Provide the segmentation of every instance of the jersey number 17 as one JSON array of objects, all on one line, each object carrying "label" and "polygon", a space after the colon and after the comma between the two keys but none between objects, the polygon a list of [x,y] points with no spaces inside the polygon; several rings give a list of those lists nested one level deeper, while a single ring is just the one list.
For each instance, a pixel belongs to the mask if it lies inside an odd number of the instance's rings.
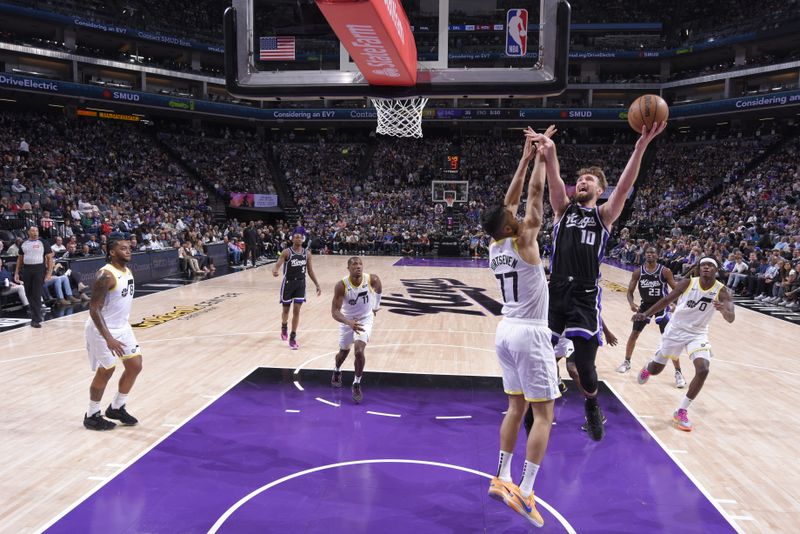
[{"label": "jersey number 17", "polygon": [[510,301],[506,296],[504,278],[511,278],[512,282],[513,302],[518,302],[518,272],[510,272],[502,274],[496,274],[495,277],[499,280],[500,284],[501,291],[503,298],[504,303]]}]

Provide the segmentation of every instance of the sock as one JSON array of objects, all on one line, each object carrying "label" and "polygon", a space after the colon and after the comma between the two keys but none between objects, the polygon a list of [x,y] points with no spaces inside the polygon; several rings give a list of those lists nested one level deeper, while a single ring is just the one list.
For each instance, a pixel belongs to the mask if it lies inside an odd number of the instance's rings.
[{"label": "sock", "polygon": [[535,479],[539,469],[541,466],[530,461],[526,460],[523,469],[523,478],[519,487],[522,495],[527,498],[532,492]]},{"label": "sock", "polygon": [[506,482],[512,482],[511,471],[511,460],[513,456],[513,453],[500,450],[499,455],[499,465],[498,470],[497,477]]},{"label": "sock", "polygon": [[596,397],[586,397],[585,399],[585,403],[587,407],[596,407],[598,406],[598,402]]},{"label": "sock", "polygon": [[98,402],[92,401],[90,399],[89,407],[86,415],[90,417],[101,410],[99,400]]},{"label": "sock", "polygon": [[353,384],[360,384],[361,378],[361,376],[356,376],[355,375]]},{"label": "sock", "polygon": [[111,404],[112,409],[118,409],[122,406],[126,404],[126,400],[129,394],[122,394],[118,391]]},{"label": "sock", "polygon": [[293,330],[290,334],[290,339],[295,339],[296,335],[296,332],[294,331]]},{"label": "sock", "polygon": [[335,368],[335,372],[341,372],[341,366],[336,366]]},{"label": "sock", "polygon": [[681,409],[688,410],[688,409],[692,402],[692,399],[687,398],[689,397],[683,397],[685,398],[681,401],[680,408]]},{"label": "sock", "polygon": [[287,323],[282,323],[281,326],[281,330],[285,332],[287,329],[288,328]]}]

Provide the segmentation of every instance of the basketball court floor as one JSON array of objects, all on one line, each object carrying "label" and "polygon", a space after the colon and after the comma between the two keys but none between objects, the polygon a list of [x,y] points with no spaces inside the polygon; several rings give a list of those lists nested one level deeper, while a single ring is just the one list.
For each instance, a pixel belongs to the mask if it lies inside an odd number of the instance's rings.
[{"label": "basketball court floor", "polygon": [[[338,340],[338,326],[329,315],[334,284],[346,274],[345,256],[315,257],[315,270],[324,290],[304,304],[296,352],[279,339],[278,279],[265,266],[135,298],[131,319],[144,352],[144,368],[127,404],[141,424],[104,433],[88,432],[81,424],[91,377],[83,345],[84,312],[49,321],[39,331],[24,328],[2,333],[0,420],[3,429],[0,528],[3,532],[360,532],[523,532],[530,529],[523,519],[486,496],[488,478],[496,470],[499,426],[506,405],[493,348],[500,294],[479,261],[365,257],[365,270],[383,278],[384,296],[367,353],[363,404],[354,405],[347,388],[331,388],[330,371]],[[580,429],[583,405],[573,389],[558,402],[550,446],[536,485],[547,532],[789,532],[799,521],[796,407],[800,373],[796,366],[800,326],[739,307],[732,326],[716,317],[710,329],[715,354],[706,386],[690,412],[696,427],[690,434],[672,428],[671,415],[682,395],[667,372],[639,387],[633,371],[623,376],[613,371],[623,357],[631,315],[623,294],[630,273],[604,265],[604,316],[621,345],[601,348],[597,365],[604,383],[601,403],[608,418],[606,440],[594,444]],[[637,370],[658,345],[658,330],[651,326],[642,334],[633,360]],[[521,436],[512,470],[518,478],[523,453]],[[352,358],[345,366],[345,383],[352,381]],[[109,387],[102,407],[109,402],[116,387]]]}]

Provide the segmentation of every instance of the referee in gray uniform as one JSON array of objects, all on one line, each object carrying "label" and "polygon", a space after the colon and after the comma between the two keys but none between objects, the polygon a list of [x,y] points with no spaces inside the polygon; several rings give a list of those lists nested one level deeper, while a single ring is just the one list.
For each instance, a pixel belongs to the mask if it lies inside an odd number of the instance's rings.
[{"label": "referee in gray uniform", "polygon": [[24,284],[25,293],[28,299],[32,318],[31,327],[40,328],[43,320],[42,305],[43,285],[51,276],[54,266],[54,258],[49,243],[39,239],[39,227],[31,226],[28,231],[29,238],[21,245],[15,269],[14,281],[20,283],[20,270],[22,270],[22,280]]}]

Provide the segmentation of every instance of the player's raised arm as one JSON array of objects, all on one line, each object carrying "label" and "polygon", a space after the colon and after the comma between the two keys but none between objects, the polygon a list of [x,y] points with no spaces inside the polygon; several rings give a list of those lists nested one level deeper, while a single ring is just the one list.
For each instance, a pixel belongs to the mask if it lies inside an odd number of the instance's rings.
[{"label": "player's raised arm", "polygon": [[[519,230],[518,243],[526,248],[535,245],[539,231],[542,225],[543,211],[543,195],[545,179],[545,167],[544,154],[548,143],[552,145],[552,141],[547,134],[537,134],[529,129],[525,136],[537,144],[534,166],[533,170],[528,181],[526,208],[525,216]],[[538,247],[534,247],[533,253],[534,257],[529,259],[534,263],[539,263]],[[548,131],[549,135],[555,134],[555,130],[552,126]]]},{"label": "player's raised arm", "polygon": [[637,313],[633,316],[632,321],[646,321],[648,317],[653,315],[667,307],[671,303],[676,301],[689,286],[691,283],[691,279],[687,278],[678,282],[675,288],[667,295],[654,304],[648,309],[641,313]]},{"label": "player's raised arm", "polygon": [[536,151],[532,138],[526,135],[522,155],[519,161],[518,166],[511,182],[507,190],[504,201],[504,205],[515,217],[517,214],[528,166]]},{"label": "player's raised arm", "polygon": [[646,126],[642,126],[642,133],[636,144],[633,152],[614,189],[607,202],[598,208],[600,214],[606,227],[610,227],[619,217],[624,207],[626,199],[638,176],[643,156],[650,142],[665,129],[667,122],[654,124],[652,129],[648,131]]},{"label": "player's raised arm", "polygon": [[[551,206],[554,211],[555,219],[558,220],[564,212],[569,204],[569,198],[566,191],[566,187],[560,173],[560,165],[557,156],[557,151],[554,142],[546,148],[544,155],[546,166],[546,175],[549,192],[549,198]],[[554,131],[554,126],[549,126],[548,132],[552,127]]]}]

